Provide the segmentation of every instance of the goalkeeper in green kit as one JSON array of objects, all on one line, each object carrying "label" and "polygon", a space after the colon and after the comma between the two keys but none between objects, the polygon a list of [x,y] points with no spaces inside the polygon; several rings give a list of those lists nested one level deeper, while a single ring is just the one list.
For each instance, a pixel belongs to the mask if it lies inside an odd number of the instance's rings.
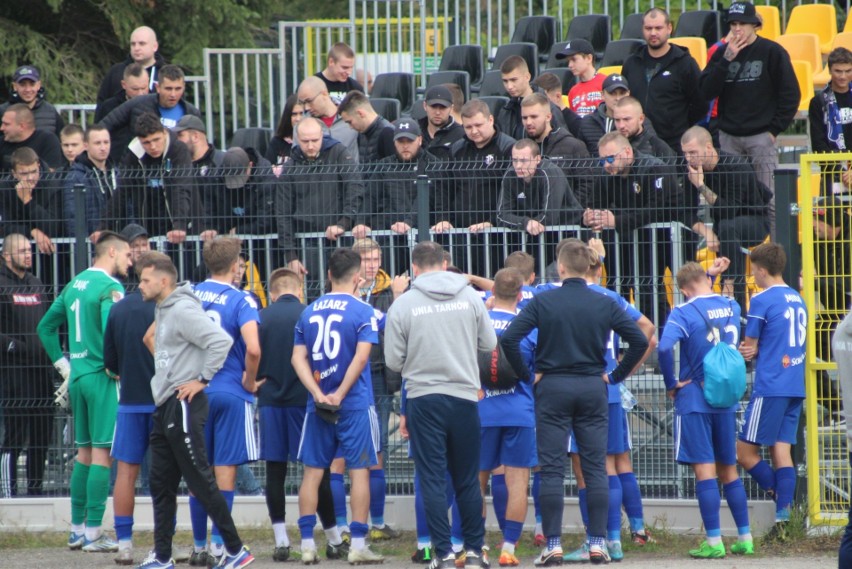
[{"label": "goalkeeper in green kit", "polygon": [[[57,404],[64,407],[70,405],[74,421],[75,443],[78,451],[71,477],[71,493],[72,525],[68,543],[70,549],[81,549],[87,552],[109,552],[117,550],[117,543],[103,533],[101,526],[108,497],[111,461],[110,452],[114,434],[118,402],[118,379],[107,376],[103,359],[104,331],[111,306],[124,297],[124,287],[115,277],[126,277],[132,263],[129,244],[123,237],[111,232],[102,232],[96,245],[93,266],[77,275],[63,290],[39,323],[37,330],[42,343],[53,364],[65,381],[57,392]],[[62,353],[58,332],[62,324],[67,324],[69,361]]]}]

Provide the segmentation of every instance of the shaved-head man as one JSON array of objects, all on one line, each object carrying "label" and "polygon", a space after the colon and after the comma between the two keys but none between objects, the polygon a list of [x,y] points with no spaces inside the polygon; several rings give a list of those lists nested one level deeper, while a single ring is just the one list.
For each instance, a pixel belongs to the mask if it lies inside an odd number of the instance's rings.
[{"label": "shaved-head man", "polygon": [[331,137],[343,143],[356,162],[359,160],[358,137],[358,132],[343,120],[338,114],[337,104],[330,95],[325,82],[317,76],[311,76],[301,82],[297,91],[298,103],[303,106],[304,112],[320,120],[327,128]]},{"label": "shaved-head man", "polygon": [[142,26],[133,30],[130,37],[129,56],[123,61],[112,66],[104,78],[98,91],[97,102],[99,106],[108,99],[123,91],[122,82],[125,67],[133,63],[137,63],[143,66],[148,74],[148,92],[154,92],[158,79],[158,72],[166,63],[159,53],[159,46],[156,33],[153,29],[147,26]]}]

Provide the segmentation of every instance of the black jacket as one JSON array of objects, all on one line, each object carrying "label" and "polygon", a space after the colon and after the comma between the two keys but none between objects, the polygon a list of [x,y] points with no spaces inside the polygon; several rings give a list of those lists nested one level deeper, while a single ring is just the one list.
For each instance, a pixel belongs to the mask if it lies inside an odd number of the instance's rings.
[{"label": "black jacket", "polygon": [[422,133],[422,147],[441,160],[445,160],[449,159],[452,145],[457,141],[464,137],[464,129],[462,125],[458,123],[450,116],[449,123],[436,132],[434,137],[431,137],[428,130],[428,117],[421,118],[418,123]]},{"label": "black jacket", "polygon": [[219,172],[211,185],[206,186],[206,191],[211,192],[204,197],[204,202],[210,204],[210,218],[217,233],[226,233],[234,228],[238,234],[262,235],[275,232],[275,225],[273,216],[276,182],[270,163],[252,148],[247,148],[246,151],[252,164],[251,174],[245,185],[241,188],[229,189],[225,186],[223,177],[226,172]]},{"label": "black jacket", "polygon": [[[502,185],[497,214],[497,222],[501,226],[524,231],[529,220],[535,220],[546,226],[550,226],[577,222],[582,215],[582,209],[568,186],[567,181],[561,169],[544,157],[539,164],[533,177],[528,183],[518,177],[513,167],[509,167],[504,175]],[[570,214],[562,208],[567,198],[572,205]]]},{"label": "black jacket", "polygon": [[[109,69],[100,86],[97,97],[97,104],[100,105],[106,100],[122,91],[121,83],[125,68],[134,62],[129,55],[124,61],[115,64]],[[158,71],[167,63],[157,51],[154,55],[156,61],[153,65],[146,68],[149,75],[149,92],[154,93],[158,77]]]},{"label": "black jacket", "polygon": [[42,172],[41,178],[34,188],[31,201],[25,204],[19,199],[15,188],[17,181],[13,178],[9,178],[0,190],[0,209],[2,234],[17,233],[30,237],[32,229],[38,229],[51,238],[63,237],[62,190],[62,180],[58,174],[49,174]]},{"label": "black jacket", "polygon": [[[36,129],[42,130],[53,134],[58,138],[66,123],[54,105],[39,97],[31,110],[34,116],[35,125]],[[0,118],[10,105],[22,102],[13,93],[13,97],[10,102],[0,106]]]},{"label": "black jacket", "polygon": [[50,362],[42,346],[36,331],[37,326],[49,307],[51,300],[48,287],[41,282],[39,278],[27,271],[21,279],[4,264],[0,262],[0,365],[3,381],[12,374],[27,375],[31,366],[50,366]]},{"label": "black jacket", "polygon": [[[567,179],[569,191],[577,198],[584,196],[591,192],[594,184],[594,174],[593,167],[594,161],[590,158],[589,153],[584,143],[572,135],[566,128],[561,127],[552,131],[539,143],[541,155],[546,158],[562,169]],[[566,202],[565,207],[571,207]]]},{"label": "black jacket", "polygon": [[[622,67],[622,73],[628,81],[631,96],[639,100],[646,116],[654,126],[657,134],[673,150],[680,151],[680,139],[684,132],[707,114],[707,105],[700,93],[698,84],[701,72],[695,60],[686,49],[671,43],[669,52],[661,58],[651,58],[647,46],[627,58]],[[648,79],[647,73],[650,64],[657,64],[656,72]]]},{"label": "black jacket", "polygon": [[46,165],[54,171],[60,169],[67,164],[61,149],[61,144],[57,136],[50,132],[44,130],[36,129],[28,139],[20,142],[9,142],[0,137],[0,171],[11,171],[11,156],[14,151],[24,147],[31,148]]},{"label": "black jacket", "polygon": [[[740,156],[719,151],[719,161],[713,171],[704,170],[704,184],[717,194],[717,201],[709,208],[717,233],[720,221],[742,216],[748,216],[767,217],[768,211],[767,206],[771,197],[771,191],[758,180],[753,167],[748,160]],[[698,192],[692,184],[686,182],[697,198]]]},{"label": "black jacket", "polygon": [[[159,95],[155,93],[133,98],[123,103],[103,118],[102,123],[110,132],[111,136],[114,132],[120,133],[121,129],[128,128],[135,133],[135,127],[137,119],[145,113],[150,113],[160,118],[159,103]],[[177,104],[183,106],[185,113],[201,117],[200,111],[193,105],[182,99]]]},{"label": "black jacket", "polygon": [[141,340],[154,320],[156,303],[144,301],[140,293],[136,290],[111,307],[104,335],[104,364],[107,369],[120,376],[119,389],[119,403],[125,405],[154,405],[150,382],[155,372],[153,356]]},{"label": "black jacket", "polygon": [[430,225],[439,221],[436,216],[436,207],[439,195],[443,196],[442,203],[447,200],[446,165],[432,154],[422,148],[417,155],[409,162],[400,160],[396,153],[381,160],[376,171],[369,180],[364,210],[365,216],[372,214],[371,227],[378,229],[388,229],[396,222],[403,222],[414,228],[417,224],[417,191],[416,182],[418,175],[425,174],[430,180]]},{"label": "black jacket", "polygon": [[393,137],[394,129],[390,122],[379,115],[369,127],[366,131],[358,134],[359,162],[363,165],[373,164],[386,157],[394,154],[395,150],[393,142]]},{"label": "black jacket", "polygon": [[[837,138],[829,139],[829,122],[831,118],[827,115],[828,97],[831,93],[831,83],[814,94],[809,104],[808,116],[811,145],[812,152],[836,152],[840,150]],[[842,124],[842,131],[846,150],[852,147],[852,124]],[[840,94],[835,94],[835,99],[848,98],[852,97],[852,93]],[[823,165],[824,170],[829,165]],[[838,107],[838,114],[841,108]]]},{"label": "black jacket", "polygon": [[635,136],[630,138],[629,141],[635,152],[655,157],[667,164],[674,165],[677,159],[677,155],[673,149],[661,138],[655,134],[653,130],[643,128],[642,132]]},{"label": "black jacket", "polygon": [[448,181],[449,187],[447,201],[441,199],[437,205],[439,220],[449,220],[455,228],[465,228],[475,223],[486,222],[496,223],[496,214],[503,174],[511,162],[511,151],[515,139],[495,129],[495,134],[483,148],[479,148],[465,136],[452,145]]},{"label": "black jacket", "polygon": [[614,300],[589,289],[583,278],[567,278],[560,288],[537,294],[512,321],[500,338],[506,357],[516,372],[523,377],[529,373],[520,350],[520,342],[535,328],[539,328],[539,338],[536,350],[535,370],[546,375],[567,376],[596,376],[595,380],[602,382],[601,376],[605,370],[604,351],[610,336],[610,331],[615,331],[629,346],[619,365],[610,375],[615,382],[621,382],[638,363],[647,347],[648,341],[636,324]]},{"label": "black jacket", "polygon": [[[127,151],[127,146],[134,137],[134,127],[130,124],[126,124],[117,127],[110,132],[111,143],[110,154],[110,158],[118,163]],[[95,122],[98,123],[110,113],[128,100],[124,91],[122,91],[97,106],[95,117]]]},{"label": "black jacket", "polygon": [[299,247],[295,240],[295,233],[323,231],[329,226],[338,225],[348,231],[355,224],[360,212],[365,190],[358,165],[342,143],[325,135],[319,155],[315,160],[308,159],[299,147],[294,148],[289,161],[285,164],[276,190],[275,211],[278,229],[279,246],[285,253],[287,262],[300,258]]},{"label": "black jacket", "polygon": [[[508,102],[500,109],[495,119],[495,123],[502,132],[518,140],[526,137],[526,133],[522,122],[521,109],[521,104],[523,97],[510,97]],[[550,102],[550,109],[552,117],[550,122],[553,129],[561,127],[566,128],[565,121],[562,112],[554,103]],[[533,92],[543,92],[538,87],[533,87]]]},{"label": "black jacket", "polygon": [[718,130],[734,136],[749,136],[767,132],[776,136],[792,123],[800,102],[800,89],[788,54],[778,43],[758,36],[755,42],[743,49],[731,63],[724,57],[725,49],[717,50],[702,73],[700,80],[700,89],[705,100],[709,102],[718,97]]},{"label": "black jacket", "polygon": [[259,329],[261,356],[257,377],[267,379],[258,392],[258,406],[293,407],[305,407],[307,403],[308,393],[296,374],[291,363],[295,327],[305,307],[294,295],[282,295],[276,301],[260,311],[260,325]]},{"label": "black jacket", "polygon": [[137,223],[146,228],[151,236],[162,236],[173,230],[181,230],[189,232],[194,229],[192,221],[193,199],[192,161],[189,149],[169,132],[167,147],[163,155],[156,159],[144,152],[139,156],[131,151],[123,159],[121,165],[123,184],[109,204],[104,228],[120,231],[127,223]]},{"label": "black jacket", "polygon": [[635,154],[633,164],[626,175],[608,175],[601,167],[600,175],[596,177],[596,188],[583,205],[588,208],[611,210],[615,217],[616,229],[624,240],[629,238],[628,232],[650,223],[680,221],[692,214],[686,210],[683,194],[672,168],[653,157]]},{"label": "black jacket", "polygon": [[[599,156],[598,147],[598,142],[603,135],[616,130],[614,119],[608,116],[606,112],[607,110],[605,103],[601,103],[595,112],[581,118],[579,122],[580,136],[578,137],[584,141],[593,160]],[[655,134],[655,130],[647,116],[643,124],[643,129],[647,132]]]},{"label": "black jacket", "polygon": [[224,220],[220,219],[221,213],[216,209],[215,200],[219,199],[222,184],[221,167],[225,152],[210,145],[206,153],[200,158],[193,161],[193,194],[194,206],[197,202],[197,207],[193,207],[193,218],[200,218],[199,226],[200,232],[207,230],[216,230],[221,233],[218,224]]},{"label": "black jacket", "polygon": [[112,160],[108,158],[105,171],[99,170],[89,158],[87,152],[83,152],[76,159],[65,179],[63,191],[63,206],[64,212],[65,234],[72,237],[75,233],[76,218],[75,185],[83,185],[86,189],[84,196],[85,205],[86,237],[102,227],[102,219],[109,202],[118,190],[120,182],[119,172]]}]

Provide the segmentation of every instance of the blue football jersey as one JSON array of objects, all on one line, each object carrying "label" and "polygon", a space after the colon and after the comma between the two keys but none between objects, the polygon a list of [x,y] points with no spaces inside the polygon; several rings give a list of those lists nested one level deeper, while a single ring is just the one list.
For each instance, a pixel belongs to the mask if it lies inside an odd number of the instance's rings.
[{"label": "blue football jersey", "polygon": [[[660,350],[670,350],[680,341],[679,380],[684,381],[688,379],[693,381],[677,392],[675,403],[676,413],[681,414],[697,412],[706,413],[721,413],[735,410],[736,404],[726,409],[713,408],[705,401],[702,389],[703,377],[703,359],[718,339],[737,348],[739,342],[740,306],[732,299],[715,294],[710,294],[693,298],[673,309],[668,319],[660,341]],[[674,384],[674,378],[665,377],[667,385]],[[712,324],[712,331],[708,331],[707,320]]]},{"label": "blue football jersey", "polygon": [[745,336],[758,339],[758,350],[755,365],[754,396],[805,397],[805,356],[808,316],[805,304],[798,292],[786,285],[777,285],[768,288],[752,297],[750,305]]},{"label": "blue football jersey", "polygon": [[[340,386],[355,355],[358,343],[378,344],[378,320],[372,306],[346,293],[329,293],[321,297],[306,308],[296,326],[294,344],[306,346],[314,379],[318,382],[323,393],[333,393]],[[346,410],[367,409],[372,403],[372,391],[370,367],[368,363],[341,403],[341,408]],[[314,398],[308,398],[308,411],[314,410]]]},{"label": "blue football jersey", "polygon": [[247,401],[253,401],[254,395],[243,388],[242,381],[245,366],[246,346],[241,334],[241,327],[250,321],[259,322],[258,306],[249,293],[227,284],[209,279],[194,286],[194,293],[200,301],[207,315],[232,337],[233,343],[222,368],[212,379],[207,391],[211,393],[216,392],[225,392],[233,394]]},{"label": "blue football jersey", "polygon": [[[481,396],[478,407],[482,427],[506,426],[513,427],[535,427],[534,401],[532,387],[532,376],[534,372],[535,351],[537,339],[537,330],[533,330],[521,343],[521,352],[530,371],[530,379],[517,382],[516,386],[507,390],[480,390]],[[516,314],[501,309],[494,309],[488,312],[498,339],[505,331]]]},{"label": "blue football jersey", "polygon": [[[635,323],[642,317],[642,313],[633,306],[622,296],[617,293],[598,284],[590,284],[589,289],[613,299],[628,315]],[[606,364],[606,369],[607,373],[612,371],[618,366],[618,348],[620,340],[618,334],[611,330],[604,355]],[[607,384],[608,398],[610,404],[621,402],[621,396],[620,387],[617,385]]]}]

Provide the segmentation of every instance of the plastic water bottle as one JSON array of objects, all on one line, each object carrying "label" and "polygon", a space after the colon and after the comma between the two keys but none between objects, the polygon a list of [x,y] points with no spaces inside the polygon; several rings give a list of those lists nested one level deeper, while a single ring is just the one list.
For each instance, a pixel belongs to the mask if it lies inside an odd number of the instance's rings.
[{"label": "plastic water bottle", "polygon": [[621,402],[622,408],[626,411],[630,411],[637,405],[638,401],[633,394],[626,385],[623,381],[619,386],[621,398]]}]

